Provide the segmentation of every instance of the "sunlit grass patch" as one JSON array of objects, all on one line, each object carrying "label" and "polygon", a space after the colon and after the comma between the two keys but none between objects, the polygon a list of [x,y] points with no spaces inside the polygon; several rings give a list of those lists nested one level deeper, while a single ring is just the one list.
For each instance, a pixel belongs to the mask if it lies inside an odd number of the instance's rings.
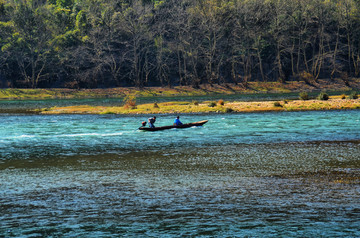
[{"label": "sunlit grass patch", "polygon": [[0,98],[3,99],[47,99],[55,97],[56,93],[51,90],[43,89],[14,89],[10,88],[12,89],[0,89]]},{"label": "sunlit grass patch", "polygon": [[[93,106],[84,105],[78,106],[61,107],[45,108],[41,110],[41,113],[46,114],[57,114],[66,113],[71,114],[75,113],[84,114],[147,114],[152,113],[156,114],[177,113],[209,113],[213,112],[220,113],[225,113],[229,112],[229,108],[231,108],[232,112],[251,112],[274,111],[292,111],[315,110],[325,110],[348,109],[360,109],[360,100],[340,99],[329,99],[328,101],[316,100],[292,100],[283,104],[269,101],[257,102],[228,102],[226,106],[219,105],[214,102],[209,101],[205,101],[201,103],[194,104],[193,102],[180,101],[170,102],[156,103],[156,107],[154,103],[142,104],[136,105],[136,107],[131,107],[126,105],[115,107]],[[213,103],[210,108],[209,103]]]},{"label": "sunlit grass patch", "polygon": [[[268,93],[281,93],[305,91],[310,92],[314,90],[314,88],[302,82],[294,81],[284,84],[277,82],[248,82],[246,88],[241,84],[235,84],[227,83],[220,85],[215,84],[211,85],[207,84],[203,84],[196,88],[189,86],[159,87],[147,87],[143,88],[129,87],[124,88],[120,87],[115,88],[77,89],[56,88],[46,89],[0,89],[0,99],[35,99],[64,98],[68,99],[73,98],[122,98],[128,95],[134,95],[137,97],[164,97],[199,96],[226,95],[244,93],[257,93],[261,92]],[[319,80],[319,87],[316,89],[322,89],[330,92],[335,90],[340,91],[347,92],[352,89],[345,87],[341,87],[336,83],[330,86],[326,80]],[[360,79],[353,79],[353,83],[357,84]]]},{"label": "sunlit grass patch", "polygon": [[104,111],[99,113],[100,114],[117,114],[113,111],[109,111],[108,110]]}]

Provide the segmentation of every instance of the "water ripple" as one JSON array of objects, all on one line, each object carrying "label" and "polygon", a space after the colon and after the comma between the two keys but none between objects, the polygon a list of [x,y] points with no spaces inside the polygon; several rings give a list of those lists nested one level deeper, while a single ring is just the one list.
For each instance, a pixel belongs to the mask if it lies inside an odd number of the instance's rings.
[{"label": "water ripple", "polygon": [[[3,118],[0,133],[0,237],[114,237],[118,236],[141,237],[174,237],[185,236],[198,237],[359,237],[360,215],[359,193],[360,189],[360,130],[359,126],[360,111],[275,113],[210,115],[182,115],[182,121],[210,120],[204,127],[149,133],[136,130],[144,116],[127,117],[115,115],[72,115],[52,116],[30,115],[9,115]],[[163,115],[158,118],[158,126],[172,123],[173,116]]]}]

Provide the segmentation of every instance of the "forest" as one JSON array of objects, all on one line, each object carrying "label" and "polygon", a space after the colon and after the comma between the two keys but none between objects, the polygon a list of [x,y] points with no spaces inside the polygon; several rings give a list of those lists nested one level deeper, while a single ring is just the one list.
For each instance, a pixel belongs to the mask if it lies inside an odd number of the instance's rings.
[{"label": "forest", "polygon": [[270,82],[274,81],[283,82],[301,80],[311,84],[320,79],[333,80],[338,77],[346,83],[350,77],[359,77],[360,69],[360,0],[105,0],[0,0],[0,87],[29,88],[47,88],[54,87],[77,88],[134,87],[190,85],[197,88],[200,84],[217,84],[232,83],[245,85],[251,81]]}]

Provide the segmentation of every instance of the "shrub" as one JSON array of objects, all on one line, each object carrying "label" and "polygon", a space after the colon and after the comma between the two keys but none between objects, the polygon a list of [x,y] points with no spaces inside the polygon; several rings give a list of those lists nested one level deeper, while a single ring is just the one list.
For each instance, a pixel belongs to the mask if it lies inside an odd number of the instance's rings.
[{"label": "shrub", "polygon": [[276,102],[275,101],[273,105],[275,106],[273,107],[282,107],[281,103],[277,101]]},{"label": "shrub", "polygon": [[226,113],[230,113],[234,111],[232,108],[226,108],[225,111]]},{"label": "shrub", "polygon": [[104,115],[108,114],[117,114],[115,112],[111,111],[106,111],[99,113]]},{"label": "shrub", "polygon": [[349,96],[349,99],[358,99],[358,95],[356,91],[354,91],[352,92],[351,93]]},{"label": "shrub", "polygon": [[284,104],[288,104],[288,100],[284,99],[286,100],[283,100]]},{"label": "shrub", "polygon": [[81,88],[80,87],[79,83],[76,81],[72,81],[70,82],[66,82],[64,85],[66,88],[77,89]]},{"label": "shrub", "polygon": [[347,72],[343,72],[340,74],[340,78],[342,79],[346,86],[350,86],[349,81],[349,77]]},{"label": "shrub", "polygon": [[310,83],[314,81],[314,76],[312,74],[305,71],[302,72],[298,74],[299,79],[304,81],[307,84],[312,84]]},{"label": "shrub", "polygon": [[318,100],[325,100],[325,101],[329,99],[329,95],[325,92],[321,92],[318,96]]},{"label": "shrub", "polygon": [[196,107],[197,105],[198,107],[199,103],[198,101],[194,101],[193,103]]},{"label": "shrub", "polygon": [[341,97],[341,99],[346,99],[346,95],[344,94],[342,94]]},{"label": "shrub", "polygon": [[136,109],[137,107],[135,102],[129,102],[125,104],[124,107],[126,109],[130,109],[128,108],[132,109]]},{"label": "shrub", "polygon": [[309,96],[307,92],[300,92],[299,97],[301,100],[309,100]]},{"label": "shrub", "polygon": [[136,103],[136,97],[133,95],[127,95],[124,99],[125,104],[124,106],[126,109],[131,108],[131,109],[135,109],[137,108]]},{"label": "shrub", "polygon": [[211,107],[215,107],[217,105],[216,102],[210,102],[208,106]]},{"label": "shrub", "polygon": [[224,100],[220,99],[218,102],[218,104],[223,106],[225,104]]},{"label": "shrub", "polygon": [[158,104],[155,102],[153,106],[155,108],[159,108]]}]

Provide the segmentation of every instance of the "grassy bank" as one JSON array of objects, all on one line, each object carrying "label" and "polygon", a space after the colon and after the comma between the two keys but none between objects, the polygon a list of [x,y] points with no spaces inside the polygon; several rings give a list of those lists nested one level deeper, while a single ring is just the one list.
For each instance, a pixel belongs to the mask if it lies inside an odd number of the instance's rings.
[{"label": "grassy bank", "polygon": [[80,106],[58,107],[49,108],[40,110],[39,113],[46,114],[164,114],[171,113],[175,114],[188,113],[220,113],[243,112],[254,112],[277,111],[294,111],[317,110],[329,110],[352,109],[360,109],[360,100],[356,99],[342,99],[337,96],[335,96],[326,101],[318,100],[303,100],[277,101],[241,102],[228,102],[221,100],[217,101],[193,102],[170,102],[134,105],[135,104],[116,107],[92,106],[84,105]]},{"label": "grassy bank", "polygon": [[[92,106],[88,105],[60,107],[55,107],[33,110],[29,108],[26,112],[35,112],[45,114],[151,114],[173,113],[175,114],[182,113],[219,113],[242,112],[281,111],[322,110],[355,109],[360,108],[360,101],[348,97],[333,96],[342,92],[348,92],[354,89],[360,89],[360,79],[351,79],[350,85],[345,85],[342,80],[333,80],[330,84],[328,80],[321,80],[311,85],[299,81],[289,82],[284,84],[276,82],[250,82],[245,88],[243,84],[205,85],[201,85],[199,89],[187,86],[182,86],[171,88],[150,87],[142,89],[134,88],[85,89],[78,90],[72,89],[0,89],[0,99],[7,100],[18,100],[55,99],[100,98],[118,98],[125,99],[125,105],[107,106]],[[331,95],[329,100],[325,101],[319,100],[288,100],[296,97],[301,92],[312,92],[312,97],[321,91],[327,91]],[[242,99],[244,95],[256,96],[249,102]],[[267,95],[277,95],[277,102],[265,100],[274,100],[274,98],[268,99]],[[146,98],[152,100],[139,100],[143,102],[136,104],[136,98]],[[294,93],[295,97],[284,97],[290,93]],[[180,100],[175,100],[171,97],[180,97]],[[255,95],[265,95],[260,98]],[[201,98],[199,102],[195,100]],[[218,100],[221,98],[225,100]]]},{"label": "grassy bank", "polygon": [[96,89],[61,89],[57,88],[53,89],[0,89],[0,99],[5,100],[30,99],[62,99],[85,98],[122,98],[131,95],[138,97],[161,97],[184,96],[201,96],[242,94],[261,93],[284,93],[305,91],[309,92],[316,91],[347,91],[360,88],[360,79],[351,79],[348,87],[342,80],[333,80],[330,84],[328,80],[320,80],[310,85],[300,81],[296,81],[284,83],[274,82],[249,82],[246,87],[242,84],[206,85],[202,85],[198,88],[194,88],[189,86],[179,86],[172,88],[148,87],[143,89],[133,88],[118,88]]}]

